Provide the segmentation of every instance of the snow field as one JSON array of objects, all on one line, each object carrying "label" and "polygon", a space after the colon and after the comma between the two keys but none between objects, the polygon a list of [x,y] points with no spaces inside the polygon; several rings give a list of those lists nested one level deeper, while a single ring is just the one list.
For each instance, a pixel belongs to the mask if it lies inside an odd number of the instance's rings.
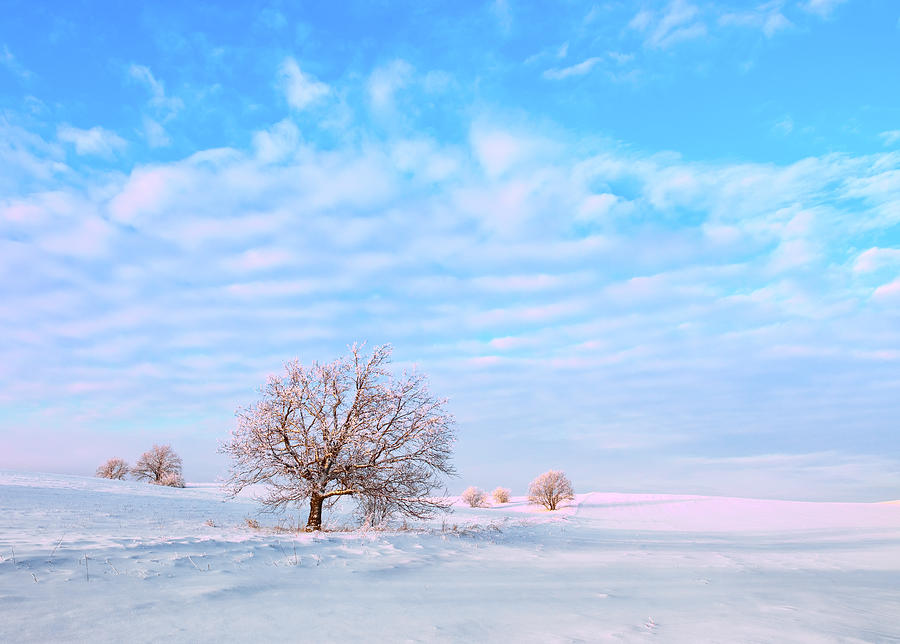
[{"label": "snow field", "polygon": [[[538,510],[519,497],[502,506],[474,509],[457,505],[451,515],[406,531],[299,534],[247,527],[246,516],[271,526],[277,523],[248,498],[225,502],[216,486],[190,486],[182,491],[138,483],[56,475],[0,472],[0,642],[226,641],[401,641],[594,642],[598,641],[725,642],[900,642],[900,506],[888,504],[830,504],[664,495],[586,494],[555,514]],[[333,525],[350,520],[340,514],[328,517]]]}]

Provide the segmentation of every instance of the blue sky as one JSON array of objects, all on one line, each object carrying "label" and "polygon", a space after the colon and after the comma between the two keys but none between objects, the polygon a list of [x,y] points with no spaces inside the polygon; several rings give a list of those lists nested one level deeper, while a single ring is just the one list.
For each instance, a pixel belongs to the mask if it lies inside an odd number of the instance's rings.
[{"label": "blue sky", "polygon": [[287,359],[330,360],[355,341],[393,344],[397,369],[418,366],[458,418],[457,487],[506,485],[521,492],[532,476],[551,467],[567,470],[578,489],[689,492],[806,499],[871,500],[900,497],[900,33],[900,6],[889,0],[789,0],[760,3],[658,2],[530,3],[293,3],[6,3],[0,26],[0,467],[90,474],[109,455],[132,459],[154,442],[171,442],[184,457],[187,478],[211,480],[225,469],[215,445],[227,436],[236,408],[254,402],[257,387]]}]

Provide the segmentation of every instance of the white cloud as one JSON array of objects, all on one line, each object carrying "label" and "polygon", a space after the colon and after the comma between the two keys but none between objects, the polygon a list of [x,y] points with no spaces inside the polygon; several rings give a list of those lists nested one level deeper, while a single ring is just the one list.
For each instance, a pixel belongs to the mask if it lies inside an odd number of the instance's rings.
[{"label": "white cloud", "polygon": [[150,106],[160,113],[166,120],[173,117],[183,108],[183,103],[180,98],[167,96],[163,82],[157,79],[148,66],[133,64],[129,68],[129,73],[131,77],[141,83],[151,91]]},{"label": "white cloud", "polygon": [[498,177],[511,167],[528,156],[531,152],[533,145],[527,138],[500,130],[474,128],[470,135],[470,141],[476,157],[489,176]]},{"label": "white cloud", "polygon": [[791,133],[794,128],[794,123],[790,115],[785,115],[772,126],[772,130],[777,133],[785,136]]},{"label": "white cloud", "polygon": [[157,121],[145,115],[143,121],[144,136],[148,144],[152,148],[159,148],[171,145],[171,139],[163,126]]},{"label": "white cloud", "polygon": [[[204,404],[230,409],[283,359],[295,355],[328,359],[355,338],[392,342],[436,377],[435,389],[459,399],[470,426],[491,426],[499,401],[516,400],[504,422],[521,438],[552,420],[549,408],[570,404],[564,442],[582,436],[597,443],[626,433],[628,449],[644,449],[676,440],[702,439],[709,426],[743,432],[792,431],[800,438],[819,435],[824,418],[838,432],[867,414],[866,425],[880,431],[896,406],[882,390],[900,338],[883,313],[896,302],[894,274],[865,272],[894,256],[875,246],[894,222],[888,216],[899,203],[897,155],[831,155],[789,164],[688,162],[674,154],[646,154],[616,144],[590,145],[494,115],[470,126],[469,148],[439,142],[422,131],[397,138],[352,136],[325,147],[301,139],[292,118],[258,131],[249,150],[206,150],[185,159],[134,168],[128,178],[82,176],[55,189],[0,201],[0,262],[10,317],[0,321],[0,334],[13,339],[0,357],[0,391],[26,401],[64,381],[97,405],[119,396],[151,408],[167,395],[189,408],[205,386],[211,394]],[[541,399],[521,395],[543,381]],[[809,387],[811,359],[817,361],[814,394]],[[152,361],[141,362],[142,347],[154,347]],[[97,259],[122,250],[97,272]],[[847,262],[848,248],[870,249]],[[86,355],[102,366],[84,369]]]},{"label": "white cloud", "polygon": [[891,130],[880,133],[879,136],[882,140],[885,146],[893,146],[900,142],[900,130]]},{"label": "white cloud", "polygon": [[297,262],[295,254],[286,249],[275,246],[251,248],[234,257],[225,258],[222,263],[227,269],[238,272],[248,272],[263,271],[286,267]]},{"label": "white cloud", "polygon": [[653,21],[654,17],[654,12],[644,9],[642,9],[629,21],[628,26],[633,29],[640,31],[645,31]]},{"label": "white cloud", "polygon": [[290,106],[298,110],[303,110],[320,101],[330,93],[330,87],[313,76],[302,71],[294,58],[288,57],[282,63],[279,69],[279,76],[280,84]]},{"label": "white cloud", "polygon": [[705,24],[698,19],[699,10],[696,6],[689,3],[685,0],[672,0],[662,12],[658,13],[643,10],[636,14],[629,23],[629,27],[646,34],[645,44],[649,47],[663,49],[670,47],[678,43],[704,36],[707,32]]},{"label": "white cloud", "polygon": [[548,69],[543,72],[543,76],[548,79],[559,80],[567,78],[571,76],[577,76],[587,74],[596,65],[601,61],[601,57],[591,57],[579,63],[560,69]]},{"label": "white cloud", "polygon": [[882,285],[875,289],[873,293],[873,298],[880,301],[887,302],[895,302],[900,303],[900,277],[890,282]]},{"label": "white cloud", "polygon": [[401,59],[396,59],[386,65],[376,68],[371,74],[368,80],[367,87],[371,104],[375,110],[387,112],[394,110],[395,96],[396,92],[404,87],[411,81],[413,73],[413,67],[407,62]]},{"label": "white cloud", "polygon": [[512,12],[508,0],[494,0],[490,6],[492,12],[502,33],[507,35],[511,32],[512,22]]},{"label": "white cloud", "polygon": [[854,271],[860,273],[872,272],[884,267],[896,265],[900,266],[900,249],[873,247],[859,254],[853,266]]},{"label": "white cloud", "polygon": [[32,77],[32,73],[23,66],[15,57],[11,52],[5,44],[0,55],[0,64],[13,74],[24,80],[28,80]]},{"label": "white cloud", "polygon": [[300,142],[300,132],[296,125],[289,118],[276,123],[271,129],[257,132],[253,137],[253,144],[258,158],[264,162],[279,162],[289,157],[292,153],[296,152]]},{"label": "white cloud", "polygon": [[461,155],[454,150],[440,146],[433,140],[421,138],[400,140],[393,144],[390,153],[391,159],[398,170],[415,175],[428,182],[437,182],[446,180],[456,175],[462,165]]},{"label": "white cloud", "polygon": [[127,144],[125,140],[120,137],[116,133],[98,126],[88,129],[82,129],[67,125],[60,125],[57,130],[57,135],[60,141],[72,144],[79,155],[94,155],[109,158],[115,155],[115,153],[125,148]]},{"label": "white cloud", "polygon": [[817,14],[823,17],[827,17],[840,5],[847,1],[845,0],[806,0],[805,2],[801,2],[800,7],[804,10],[808,12]]},{"label": "white cloud", "polygon": [[767,38],[771,38],[779,32],[792,28],[792,23],[782,14],[782,4],[778,2],[771,2],[747,11],[723,13],[719,18],[719,25],[760,29]]},{"label": "white cloud", "polygon": [[587,220],[600,220],[610,215],[623,201],[619,196],[609,193],[603,193],[599,194],[592,194],[588,196],[583,200],[578,209],[578,217]]}]

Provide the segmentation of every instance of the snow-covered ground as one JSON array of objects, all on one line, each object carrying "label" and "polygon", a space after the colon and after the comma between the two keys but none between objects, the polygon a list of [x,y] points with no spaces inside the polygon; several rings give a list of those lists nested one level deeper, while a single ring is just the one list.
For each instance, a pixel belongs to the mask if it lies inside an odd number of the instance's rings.
[{"label": "snow-covered ground", "polygon": [[519,498],[504,507],[473,509],[458,507],[442,521],[393,532],[296,534],[248,528],[245,516],[273,526],[277,520],[257,514],[257,507],[249,498],[225,502],[216,486],[191,486],[182,490],[78,477],[0,471],[0,642],[301,641],[466,641],[538,642],[605,641],[717,642],[900,642],[900,504],[807,503],[709,497],[594,493],[579,495],[573,505],[555,513],[540,512]]}]

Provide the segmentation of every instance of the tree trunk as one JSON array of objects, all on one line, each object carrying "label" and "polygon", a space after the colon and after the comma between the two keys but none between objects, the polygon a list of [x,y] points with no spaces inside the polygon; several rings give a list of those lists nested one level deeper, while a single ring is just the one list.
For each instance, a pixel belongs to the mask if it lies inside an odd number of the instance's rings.
[{"label": "tree trunk", "polygon": [[312,495],[310,498],[310,511],[305,531],[309,532],[321,530],[322,512],[324,497],[316,495]]}]

